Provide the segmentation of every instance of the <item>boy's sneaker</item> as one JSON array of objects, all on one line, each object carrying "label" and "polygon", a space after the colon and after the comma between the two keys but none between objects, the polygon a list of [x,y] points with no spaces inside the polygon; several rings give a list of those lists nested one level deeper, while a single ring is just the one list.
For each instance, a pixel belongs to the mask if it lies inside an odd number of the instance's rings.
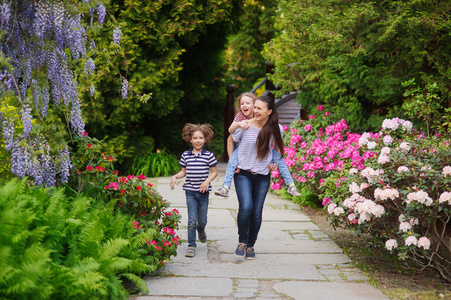
[{"label": "boy's sneaker", "polygon": [[205,230],[202,231],[198,233],[199,240],[201,243],[205,243],[207,240],[207,236]]},{"label": "boy's sneaker", "polygon": [[225,197],[229,197],[228,192],[229,194],[229,189],[225,187],[222,187],[218,189],[215,193],[215,195]]},{"label": "boy's sneaker", "polygon": [[245,252],[246,246],[244,243],[239,243],[235,251],[236,256],[240,257],[244,257],[245,256]]},{"label": "boy's sneaker", "polygon": [[255,252],[253,247],[247,247],[245,257],[245,259],[250,260],[255,259]]},{"label": "boy's sneaker", "polygon": [[292,184],[288,187],[287,192],[290,194],[297,197],[301,196],[301,194],[298,190],[295,184]]},{"label": "boy's sneaker", "polygon": [[193,247],[191,246],[187,248],[186,252],[185,257],[194,257],[195,255],[195,253],[196,247]]}]

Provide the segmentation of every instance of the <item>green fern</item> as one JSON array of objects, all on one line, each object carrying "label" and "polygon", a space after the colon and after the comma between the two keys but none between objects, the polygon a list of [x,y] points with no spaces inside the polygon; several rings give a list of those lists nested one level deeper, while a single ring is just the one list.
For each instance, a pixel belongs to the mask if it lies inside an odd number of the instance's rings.
[{"label": "green fern", "polygon": [[[154,232],[137,233],[133,228],[130,217],[114,210],[114,202],[106,204],[102,201],[95,201],[91,198],[81,196],[74,199],[67,196],[64,190],[29,187],[25,179],[20,181],[13,180],[0,187],[0,295],[9,299],[68,299],[109,298],[128,299],[127,292],[122,285],[121,278],[132,278],[136,285],[147,291],[145,282],[139,280],[137,275],[146,273],[156,268],[158,262],[148,257],[147,252],[143,251],[142,247],[146,237],[152,238]],[[135,274],[136,278],[132,276],[123,274]],[[147,263],[154,263],[150,267]]]}]

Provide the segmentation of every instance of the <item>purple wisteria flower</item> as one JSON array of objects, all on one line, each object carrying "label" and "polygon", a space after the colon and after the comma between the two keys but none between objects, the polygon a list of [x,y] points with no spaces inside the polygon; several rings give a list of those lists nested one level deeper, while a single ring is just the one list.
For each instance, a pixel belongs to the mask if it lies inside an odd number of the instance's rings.
[{"label": "purple wisteria flower", "polygon": [[122,97],[124,100],[128,98],[128,80],[124,78],[123,77],[122,86]]},{"label": "purple wisteria flower", "polygon": [[103,24],[103,23],[105,19],[106,11],[105,7],[101,4],[97,6],[96,9],[98,16],[98,20],[99,24]]},{"label": "purple wisteria flower", "polygon": [[117,27],[117,28],[113,30],[113,34],[112,39],[113,37],[113,42],[117,43],[115,44],[120,44],[121,32],[121,31],[120,27]]}]

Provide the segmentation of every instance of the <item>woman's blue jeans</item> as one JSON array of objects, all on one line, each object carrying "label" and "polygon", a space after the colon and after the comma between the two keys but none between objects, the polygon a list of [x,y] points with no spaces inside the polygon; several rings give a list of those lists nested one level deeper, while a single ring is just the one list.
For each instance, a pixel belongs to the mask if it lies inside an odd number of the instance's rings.
[{"label": "woman's blue jeans", "polygon": [[209,199],[209,192],[202,193],[198,192],[190,191],[185,191],[186,197],[188,216],[188,246],[192,247],[196,247],[196,230],[200,232],[204,231],[207,223],[207,218]]},{"label": "woman's blue jeans", "polygon": [[270,174],[266,175],[254,174],[248,171],[240,170],[240,173],[235,174],[234,178],[234,182],[239,204],[239,208],[237,220],[238,226],[239,243],[247,244],[248,247],[253,247],[257,239],[258,233],[260,229],[262,221],[262,214],[264,203],[270,184]]}]

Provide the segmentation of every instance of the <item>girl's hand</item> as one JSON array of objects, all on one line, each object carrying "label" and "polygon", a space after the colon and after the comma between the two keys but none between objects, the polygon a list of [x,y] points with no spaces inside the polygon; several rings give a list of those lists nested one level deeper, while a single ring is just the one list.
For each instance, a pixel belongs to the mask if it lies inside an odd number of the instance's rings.
[{"label": "girl's hand", "polygon": [[170,187],[172,191],[177,183],[177,180],[175,175],[171,177]]},{"label": "girl's hand", "polygon": [[250,129],[249,128],[249,124],[248,126],[247,122],[243,121],[244,122],[239,122],[238,125],[244,130]]},{"label": "girl's hand", "polygon": [[205,181],[200,185],[200,189],[199,190],[201,193],[208,192],[209,187],[209,183]]}]

